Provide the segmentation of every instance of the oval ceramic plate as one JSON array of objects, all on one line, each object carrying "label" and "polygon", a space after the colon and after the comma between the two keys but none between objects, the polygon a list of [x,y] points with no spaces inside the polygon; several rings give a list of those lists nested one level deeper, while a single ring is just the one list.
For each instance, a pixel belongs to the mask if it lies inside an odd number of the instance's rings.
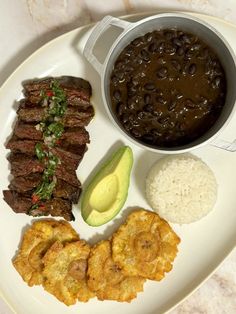
[{"label": "oval ceramic plate", "polygon": [[[236,202],[235,193],[236,171],[236,153],[231,153],[212,147],[208,146],[193,152],[199,156],[211,167],[215,174],[219,185],[217,203],[213,211],[206,217],[198,222],[183,226],[173,225],[174,229],[181,238],[178,255],[174,263],[173,269],[161,282],[147,281],[143,293],[139,293],[137,298],[129,304],[110,301],[101,302],[93,299],[86,303],[78,303],[74,306],[68,307],[43,290],[41,286],[30,288],[25,284],[12,265],[11,261],[17,251],[24,228],[31,223],[32,218],[22,214],[15,214],[1,198],[0,239],[1,256],[0,279],[0,289],[4,297],[13,310],[19,314],[71,314],[75,313],[86,314],[91,313],[96,314],[117,313],[153,314],[162,313],[169,310],[182,300],[206,279],[224,259],[235,246],[236,238]],[[82,48],[91,31],[91,25],[70,32],[52,41],[36,52],[15,71],[2,87],[0,91],[0,140],[2,152],[0,156],[1,172],[0,190],[6,189],[9,183],[9,166],[6,157],[8,152],[4,149],[4,144],[12,131],[12,126],[16,117],[15,102],[21,98],[22,81],[38,77],[68,75],[83,77],[91,83],[93,90],[92,100],[96,113],[95,118],[88,127],[91,139],[91,143],[77,172],[79,179],[84,182],[99,164],[101,160],[122,143],[132,147],[134,154],[134,163],[128,199],[122,212],[112,221],[104,226],[95,228],[87,225],[82,220],[78,206],[74,206],[73,210],[76,220],[72,224],[82,237],[92,244],[102,239],[108,238],[124,219],[127,214],[134,206],[138,206],[150,209],[145,199],[144,192],[144,181],[150,167],[161,156],[138,148],[122,136],[109,120],[101,100],[99,76],[84,59],[82,55]],[[197,14],[200,19],[207,21],[222,33],[236,52],[236,27],[214,18]],[[231,139],[236,132],[235,116],[223,135],[225,139]],[[101,46],[113,39],[108,40],[109,34],[106,34],[106,41],[100,42]],[[138,20],[141,16],[133,16],[130,20]]]}]

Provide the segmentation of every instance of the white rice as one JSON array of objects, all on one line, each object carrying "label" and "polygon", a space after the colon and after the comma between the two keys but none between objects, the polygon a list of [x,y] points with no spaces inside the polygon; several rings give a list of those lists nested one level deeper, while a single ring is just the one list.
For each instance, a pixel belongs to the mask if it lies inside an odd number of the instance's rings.
[{"label": "white rice", "polygon": [[199,220],[210,212],[213,208],[216,201],[217,193],[217,183],[214,175],[211,169],[200,159],[190,154],[184,154],[180,155],[174,155],[162,158],[151,168],[146,180],[146,193],[147,199],[151,207],[163,218],[170,222],[181,224],[190,223]]}]

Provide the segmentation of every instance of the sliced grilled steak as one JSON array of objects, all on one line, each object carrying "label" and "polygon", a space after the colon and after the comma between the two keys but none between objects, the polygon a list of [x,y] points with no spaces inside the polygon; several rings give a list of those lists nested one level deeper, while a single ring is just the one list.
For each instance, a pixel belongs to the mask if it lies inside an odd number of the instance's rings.
[{"label": "sliced grilled steak", "polygon": [[[8,159],[11,163],[11,170],[13,175],[25,175],[36,172],[42,172],[45,166],[36,158],[32,155],[27,155],[23,153],[19,153],[19,151],[24,152],[24,141],[22,141],[22,146],[18,145],[18,150],[12,150],[17,152],[14,152],[9,155]],[[74,151],[75,152],[70,152],[65,150],[61,148],[54,148],[51,150],[53,154],[57,156],[61,160],[61,164],[65,167],[70,170],[76,170],[79,164],[83,157],[83,156],[87,149],[87,145],[80,145],[82,146],[77,146],[77,150],[78,154]],[[18,173],[19,170],[19,174]]]},{"label": "sliced grilled steak", "polygon": [[[84,108],[68,106],[68,107],[62,121],[65,127],[80,127],[88,125],[94,115],[94,110],[92,106],[91,105],[85,108]],[[25,122],[39,122],[43,120],[45,116],[45,109],[42,107],[33,107],[31,108],[23,108],[18,110],[18,115],[19,119]]]},{"label": "sliced grilled steak", "polygon": [[[41,173],[45,170],[44,164],[39,161],[36,159],[25,158],[27,159],[12,162],[11,165],[11,172],[15,177],[22,176],[26,176],[35,173]],[[57,178],[61,179],[78,188],[80,188],[81,184],[76,175],[76,174],[75,170],[70,169],[64,165],[63,164],[59,164],[56,169],[55,174]]]},{"label": "sliced grilled steak", "polygon": [[[69,106],[73,106],[78,107],[81,109],[86,109],[90,104],[89,100],[81,98],[81,95],[77,93],[77,94],[73,91],[68,91],[66,92],[67,96],[67,102]],[[42,98],[41,93],[40,91],[33,91],[26,94],[26,102],[21,104],[21,108],[31,108],[37,106],[42,102]]]},{"label": "sliced grilled steak", "polygon": [[84,154],[87,150],[87,146],[85,145],[80,145],[82,146],[77,146],[77,150],[78,154],[74,153],[76,152],[71,152],[67,151],[62,148],[58,147],[54,148],[51,149],[52,153],[56,156],[61,160],[62,165],[64,165],[67,169],[76,170],[80,163],[84,155]]},{"label": "sliced grilled steak", "polygon": [[[27,98],[25,98],[20,100],[19,105],[17,112],[21,109],[26,109],[35,108],[41,106],[43,100],[41,95],[40,97],[40,91],[36,91],[28,93]],[[79,96],[75,94],[72,92],[68,92],[67,99],[68,106],[74,106],[78,108],[78,110],[86,110],[87,107],[91,106],[90,102],[87,100],[83,99]]]},{"label": "sliced grilled steak", "polygon": [[86,107],[90,106],[90,100],[86,98],[82,98],[83,95],[79,94],[81,93],[76,93],[73,91],[67,91],[67,99],[68,105],[83,108],[88,108]]},{"label": "sliced grilled steak", "polygon": [[[27,194],[30,198],[32,194],[34,189],[38,186],[42,179],[42,174],[38,173],[34,173],[36,174],[32,174],[25,176],[15,177],[11,182],[8,189],[16,191],[18,193],[26,195]],[[59,179],[58,178],[56,186],[53,192],[53,196],[59,198],[67,199],[74,203],[77,203],[78,201],[81,190],[81,187],[76,187],[70,184],[63,180]]]},{"label": "sliced grilled steak", "polygon": [[23,83],[24,92],[27,96],[27,93],[34,91],[37,91],[46,90],[50,88],[50,84],[53,82],[54,78],[42,78],[44,79],[40,79],[30,80]]},{"label": "sliced grilled steak", "polygon": [[40,140],[38,141],[42,140],[42,132],[36,129],[35,124],[30,124],[24,123],[19,121],[16,125],[13,132],[18,138],[23,139]]},{"label": "sliced grilled steak", "polygon": [[42,179],[42,174],[38,173],[31,173],[30,175],[24,176],[14,177],[9,186],[9,189],[14,190],[19,193],[24,193],[30,191],[36,187],[38,186]]},{"label": "sliced grilled steak", "polygon": [[15,153],[11,152],[7,157],[7,159],[10,163],[15,162],[21,161],[25,159],[29,159],[31,158],[27,155],[26,155],[19,153]]},{"label": "sliced grilled steak", "polygon": [[34,108],[20,109],[17,111],[19,119],[26,122],[38,122],[42,121],[45,117],[45,109],[42,107],[32,107]]},{"label": "sliced grilled steak", "polygon": [[35,159],[33,159],[29,161],[15,162],[11,164],[11,174],[16,177],[21,176],[25,176],[36,173],[42,173],[44,170],[44,165]]},{"label": "sliced grilled steak", "polygon": [[94,116],[94,110],[92,106],[90,106],[85,109],[87,110],[76,112],[76,110],[74,110],[78,108],[74,107],[68,107],[67,111],[63,118],[63,122],[66,127],[78,127],[87,126]]},{"label": "sliced grilled steak", "polygon": [[65,129],[65,130],[61,137],[61,140],[63,140],[68,143],[74,145],[82,145],[90,142],[89,133],[82,127],[78,127],[76,128],[69,128]]},{"label": "sliced grilled steak", "polygon": [[76,175],[76,172],[74,171],[69,171],[68,169],[61,165],[58,165],[55,172],[56,177],[78,188],[82,187],[81,186],[81,184]]},{"label": "sliced grilled steak", "polygon": [[35,146],[38,141],[32,140],[18,140],[16,136],[13,136],[8,142],[6,145],[6,148],[12,150],[13,152],[22,153],[27,155],[31,155],[31,156],[35,155]]},{"label": "sliced grilled steak", "polygon": [[[79,128],[67,128],[63,133],[60,139],[61,142],[61,140],[65,141],[69,144],[78,145],[82,145],[90,142],[89,137],[89,133],[82,127]],[[15,127],[14,130],[14,134],[20,139],[26,139],[35,140],[39,141],[43,139],[43,133],[39,130],[36,129],[36,125],[34,124],[30,124],[22,122],[18,122]]]},{"label": "sliced grilled steak", "polygon": [[[77,166],[84,154],[87,149],[87,148],[86,144],[80,145],[72,145],[68,142],[62,140],[59,146],[55,146],[55,147],[51,149],[51,152],[60,158],[62,163],[66,163],[71,161],[69,160],[74,160],[73,165],[77,164]],[[41,143],[38,141],[32,140],[25,140],[17,139],[17,137],[13,136],[6,145],[6,148],[11,149],[13,152],[18,153],[27,154],[25,155],[34,156],[35,154],[35,147],[36,143]],[[42,143],[42,147],[47,151],[47,147]],[[71,167],[68,168],[74,168],[73,166]]]},{"label": "sliced grilled steak", "polygon": [[53,196],[59,198],[68,199],[73,203],[75,204],[78,203],[79,198],[81,191],[81,187],[75,187],[72,185],[62,180],[58,179],[57,182],[56,186],[53,192]]},{"label": "sliced grilled steak", "polygon": [[19,213],[23,213],[27,214],[28,212],[28,211],[32,205],[31,198],[28,198],[24,196],[19,196],[20,194],[10,190],[5,190],[3,191],[4,199],[11,208],[12,208],[14,212]]},{"label": "sliced grilled steak", "polygon": [[24,98],[19,101],[19,105],[17,110],[17,114],[19,110],[22,109],[27,109],[38,108],[40,105],[37,103],[33,103],[28,100],[30,99]]},{"label": "sliced grilled steak", "polygon": [[30,211],[32,205],[31,198],[25,196],[18,193],[14,191],[8,190],[3,190],[4,199],[11,208],[12,208],[14,212],[19,213],[24,213],[33,216],[46,216],[50,215],[55,217],[60,216],[69,221],[74,220],[74,215],[73,217],[71,202],[60,198],[54,198],[45,202],[43,207],[42,205],[37,209]]},{"label": "sliced grilled steak", "polygon": [[26,96],[31,93],[35,91],[50,90],[52,82],[55,80],[59,83],[60,87],[61,87],[65,90],[66,94],[70,93],[78,96],[80,99],[85,100],[89,102],[90,101],[91,93],[91,86],[88,81],[86,81],[80,78],[77,78],[69,76],[64,76],[56,78],[39,79],[23,83],[24,91],[24,92]]},{"label": "sliced grilled steak", "polygon": [[7,158],[11,163],[11,171],[12,175],[16,177],[21,176],[26,176],[30,174],[38,173],[42,173],[44,170],[44,166],[38,159],[22,154],[16,153],[18,154],[9,154],[11,155]]},{"label": "sliced grilled steak", "polygon": [[71,221],[75,220],[74,216],[72,212],[72,205],[70,201],[59,198],[52,198],[52,199],[45,202],[45,207],[43,208],[39,208],[35,210],[30,212],[31,217],[32,216],[46,216],[50,215],[53,217],[62,217],[66,220]]}]

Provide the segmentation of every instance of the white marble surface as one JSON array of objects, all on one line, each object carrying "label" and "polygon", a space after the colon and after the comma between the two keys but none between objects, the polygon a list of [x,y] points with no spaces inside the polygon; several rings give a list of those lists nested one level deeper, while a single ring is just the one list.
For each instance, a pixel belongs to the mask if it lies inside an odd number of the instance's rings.
[{"label": "white marble surface", "polygon": [[[0,86],[18,65],[35,50],[51,39],[67,31],[80,26],[101,19],[105,14],[122,15],[137,12],[162,9],[177,9],[200,12],[220,17],[224,19],[232,22],[236,21],[236,0],[230,0],[118,0],[15,0],[0,0]],[[236,249],[223,263],[215,273],[195,292],[174,310],[170,314],[236,314]],[[0,298],[0,314],[8,314],[12,313],[3,301]]]}]

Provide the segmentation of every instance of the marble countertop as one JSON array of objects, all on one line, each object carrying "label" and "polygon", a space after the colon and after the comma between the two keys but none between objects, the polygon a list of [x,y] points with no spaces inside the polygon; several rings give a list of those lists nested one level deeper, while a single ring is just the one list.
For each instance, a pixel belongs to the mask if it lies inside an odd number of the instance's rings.
[{"label": "marble countertop", "polygon": [[[0,86],[18,65],[34,51],[48,41],[63,33],[75,28],[101,19],[104,15],[109,14],[118,16],[132,13],[163,9],[173,10],[174,9],[199,12],[216,16],[232,22],[236,21],[236,0],[116,0],[114,1],[108,0],[7,0],[9,1],[0,0],[0,18],[1,22],[0,35]],[[196,291],[175,309],[169,313],[173,314],[236,314],[236,250],[234,250],[213,275]],[[12,313],[4,302],[0,298],[0,314],[10,314]]]}]

